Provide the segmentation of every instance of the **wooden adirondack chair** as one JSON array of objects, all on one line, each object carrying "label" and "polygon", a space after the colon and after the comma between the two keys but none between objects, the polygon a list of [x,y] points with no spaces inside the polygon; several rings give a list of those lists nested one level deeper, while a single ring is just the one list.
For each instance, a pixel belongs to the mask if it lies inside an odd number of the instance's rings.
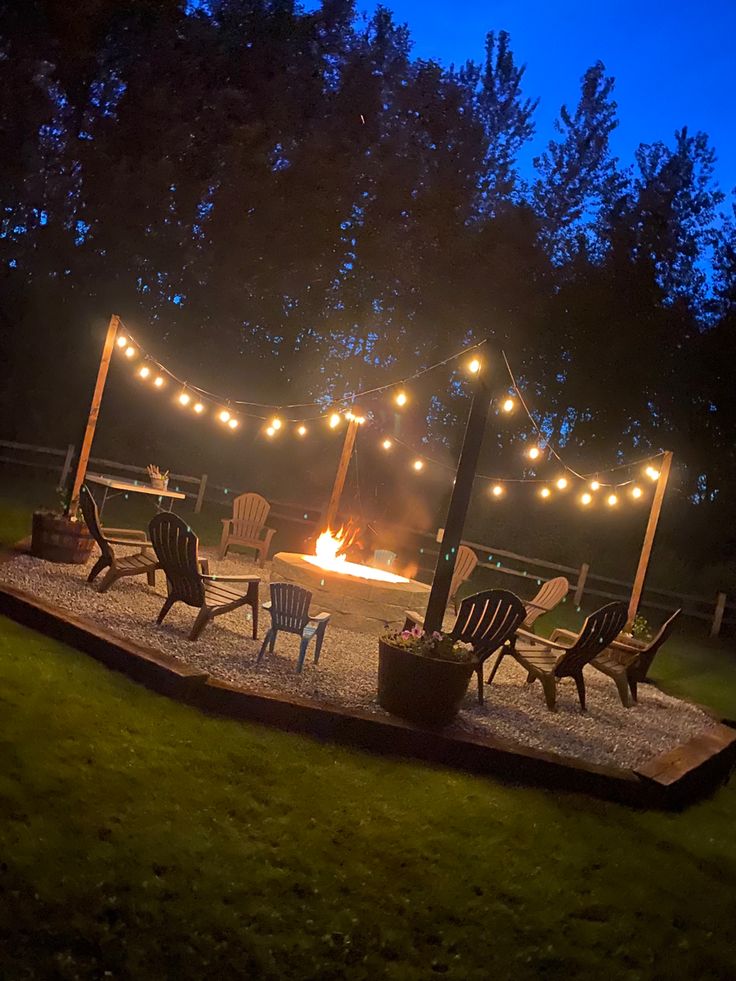
[{"label": "wooden adirondack chair", "polygon": [[[168,596],[157,618],[157,623],[161,624],[175,602],[180,601],[199,610],[189,636],[190,640],[196,640],[210,619],[245,605],[251,606],[253,623],[253,639],[257,639],[258,611],[258,592],[260,577],[251,575],[241,576],[219,576],[200,571],[203,567],[206,571],[209,567],[198,559],[198,538],[180,517],[170,512],[162,512],[153,517],[149,525],[149,535],[160,564],[166,574]],[[247,588],[245,594],[232,586]]]},{"label": "wooden adirondack chair", "polygon": [[656,654],[671,634],[675,624],[681,613],[679,608],[666,620],[650,642],[643,647],[637,647],[617,639],[591,662],[593,667],[612,678],[616,684],[623,704],[628,708],[627,685],[634,703],[638,701],[638,684],[646,681],[647,675]]},{"label": "wooden adirondack chair", "polygon": [[[526,612],[523,602],[514,594],[506,590],[488,590],[463,598],[455,624],[450,633],[453,639],[472,644],[476,658],[475,672],[477,676],[479,704],[484,703],[483,676],[483,667],[488,657],[511,639],[524,620]],[[418,614],[408,611],[404,630],[422,624],[423,618]]]},{"label": "wooden adirondack chair", "polygon": [[585,684],[583,676],[583,667],[612,643],[621,631],[627,620],[627,607],[625,603],[616,602],[606,605],[587,618],[578,637],[569,645],[550,640],[544,640],[522,629],[517,631],[517,638],[501,649],[488,679],[491,684],[504,655],[511,654],[528,672],[527,682],[531,683],[538,679],[542,684],[548,709],[554,711],[556,707],[556,687],[558,679],[571,676],[575,681],[582,711],[585,711]]},{"label": "wooden adirondack chair", "polygon": [[[101,593],[107,591],[116,580],[123,577],[146,574],[149,585],[155,586],[155,573],[160,566],[145,532],[141,530],[103,528],[100,523],[98,508],[93,496],[86,484],[80,490],[80,507],[90,533],[100,548],[101,554],[87,577],[87,582],[93,582],[103,569],[109,569],[97,589]],[[137,552],[131,555],[116,556],[113,545],[137,548]]]},{"label": "wooden adirondack chair", "polygon": [[261,661],[267,646],[273,653],[278,631],[299,635],[301,639],[297,666],[297,673],[302,671],[307,649],[312,637],[316,638],[315,645],[314,664],[318,663],[326,629],[331,615],[325,612],[314,615],[309,615],[309,608],[312,598],[311,592],[295,584],[278,582],[270,584],[271,601],[263,604],[263,608],[270,612],[272,624],[265,637],[257,658],[257,663]]},{"label": "wooden adirondack chair", "polygon": [[235,498],[233,502],[233,518],[223,520],[223,528],[220,546],[219,558],[224,558],[230,545],[239,545],[255,549],[257,562],[262,566],[267,555],[275,529],[264,526],[270,510],[270,503],[257,493],[246,493]]},{"label": "wooden adirondack chair", "polygon": [[539,617],[549,612],[557,606],[567,594],[570,588],[568,580],[564,577],[556,577],[544,583],[531,601],[525,601],[527,615],[523,625],[525,629],[531,630],[534,623]]},{"label": "wooden adirondack chair", "polygon": [[462,583],[468,580],[479,562],[475,552],[465,545],[460,545],[459,547],[449,593],[450,600],[453,604],[454,612],[458,614],[458,607],[457,594]]}]

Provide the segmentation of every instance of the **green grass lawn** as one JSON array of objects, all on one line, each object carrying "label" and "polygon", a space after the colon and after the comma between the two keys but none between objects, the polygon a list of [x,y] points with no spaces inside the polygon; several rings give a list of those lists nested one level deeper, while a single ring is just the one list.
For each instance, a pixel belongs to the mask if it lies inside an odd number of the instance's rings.
[{"label": "green grass lawn", "polygon": [[[390,979],[675,978],[732,978],[736,936],[736,785],[682,813],[639,812],[575,795],[555,794],[412,763],[381,758],[252,725],[212,718],[147,691],[61,644],[0,618],[0,979],[151,978]],[[669,687],[736,716],[736,666],[729,648],[682,635],[667,646],[654,671]],[[17,536],[18,518],[0,505],[0,537]],[[562,618],[573,623],[579,615],[565,607]]]}]

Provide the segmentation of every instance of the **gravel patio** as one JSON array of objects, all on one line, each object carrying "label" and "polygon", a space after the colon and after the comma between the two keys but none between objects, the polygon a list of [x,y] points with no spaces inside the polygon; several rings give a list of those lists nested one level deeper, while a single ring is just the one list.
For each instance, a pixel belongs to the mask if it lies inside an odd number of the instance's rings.
[{"label": "gravel patio", "polygon": [[[377,642],[373,637],[329,626],[319,665],[313,665],[311,648],[301,675],[295,673],[298,638],[280,634],[276,652],[255,665],[260,643],[251,639],[250,612],[243,609],[216,618],[195,643],[186,638],[197,611],[177,603],[161,627],[154,622],[167,591],[161,571],[154,591],[142,577],[122,579],[103,595],[85,581],[94,558],[85,566],[57,565],[19,554],[0,566],[0,583],[5,582],[93,622],[122,637],[159,650],[218,679],[265,693],[302,697],[386,715],[376,702]],[[620,703],[614,684],[594,669],[587,668],[588,712],[581,715],[572,679],[565,679],[559,686],[557,713],[547,711],[538,685],[526,686],[524,670],[510,658],[506,658],[486,696],[485,706],[478,706],[473,681],[454,729],[488,735],[537,750],[546,751],[600,765],[634,768],[717,725],[713,719],[696,707],[667,695],[650,685],[640,686],[639,704],[627,710]],[[210,559],[212,572],[232,575],[254,573],[262,575],[261,603],[268,599],[268,567],[260,569],[236,553],[219,562],[214,550],[204,548],[201,555]],[[260,639],[269,625],[269,615],[262,610],[259,631]]]}]

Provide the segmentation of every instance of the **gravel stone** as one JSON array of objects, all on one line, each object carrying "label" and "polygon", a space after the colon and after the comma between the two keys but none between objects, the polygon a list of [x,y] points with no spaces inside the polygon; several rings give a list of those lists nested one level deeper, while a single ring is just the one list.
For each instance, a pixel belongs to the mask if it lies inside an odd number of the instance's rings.
[{"label": "gravel stone", "polygon": [[[197,611],[178,602],[160,627],[154,622],[166,595],[164,574],[158,571],[156,589],[149,587],[144,576],[120,579],[103,595],[85,580],[97,554],[84,566],[59,565],[21,554],[0,565],[0,580],[37,596],[65,610],[84,617],[117,635],[161,651],[190,666],[210,673],[214,678],[267,693],[318,700],[386,716],[376,701],[378,649],[377,639],[329,624],[319,664],[314,666],[312,642],[302,675],[295,672],[299,641],[294,635],[279,634],[275,653],[266,653],[260,665],[255,664],[261,641],[253,641],[250,610],[244,607],[210,622],[196,643],[186,639]],[[485,706],[478,706],[474,677],[456,723],[448,731],[484,735],[600,765],[635,768],[653,756],[663,753],[716,725],[715,721],[696,707],[665,694],[652,685],[639,686],[639,705],[624,709],[612,681],[590,667],[585,669],[588,713],[580,713],[573,679],[564,679],[558,686],[558,709],[554,713],[547,711],[539,684],[525,685],[526,672],[511,658],[505,658],[492,686],[486,686]],[[210,559],[212,574],[261,574],[261,603],[268,599],[269,564],[262,570],[237,552],[219,561],[214,550],[202,549],[200,555]],[[267,611],[260,611],[259,634],[261,640],[271,621]]]}]

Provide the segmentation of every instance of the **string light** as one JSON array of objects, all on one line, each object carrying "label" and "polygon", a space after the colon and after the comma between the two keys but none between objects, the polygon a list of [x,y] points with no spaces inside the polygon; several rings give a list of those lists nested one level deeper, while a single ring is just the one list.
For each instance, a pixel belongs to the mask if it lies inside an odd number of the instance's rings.
[{"label": "string light", "polygon": [[646,475],[653,481],[659,480],[660,472],[654,467],[650,465],[645,470]]},{"label": "string light", "polygon": [[527,452],[528,457],[533,460],[537,460],[540,455],[540,449],[536,446],[531,446]]},{"label": "string light", "polygon": [[278,417],[274,417],[271,421],[270,425],[275,431],[279,431],[282,427],[282,420]]},{"label": "string light", "polygon": [[642,489],[638,486],[635,485],[631,490],[632,497],[637,499],[641,497],[643,493]]},{"label": "string light", "polygon": [[353,417],[356,424],[359,425],[363,425],[366,421],[366,420],[365,416],[359,415]]},{"label": "string light", "polygon": [[229,411],[225,409],[220,411],[218,417],[221,422],[226,423],[230,420],[231,416]]},{"label": "string light", "polygon": [[154,381],[154,385],[158,388],[162,388],[165,384],[165,380],[162,375],[158,375]]},{"label": "string light", "polygon": [[503,495],[503,489],[501,485],[497,484],[492,487],[492,495],[497,498]]},{"label": "string light", "polygon": [[582,504],[587,507],[592,501],[592,495],[587,492],[582,494],[580,499]]},{"label": "string light", "polygon": [[128,344],[128,338],[122,335],[118,337],[116,342],[118,347],[125,348]]},{"label": "string light", "polygon": [[420,459],[416,459],[413,463],[413,469],[418,472],[424,468],[424,462]]},{"label": "string light", "polygon": [[391,449],[393,444],[391,440],[387,438],[382,441],[381,445],[384,450],[389,450]]},{"label": "string light", "polygon": [[617,495],[612,493],[608,496],[607,500],[607,504],[612,507],[616,505],[618,501]]},{"label": "string light", "polygon": [[597,479],[592,481],[591,480],[590,486],[591,490],[596,491],[600,490],[600,483]]},{"label": "string light", "polygon": [[563,476],[556,481],[556,485],[559,490],[564,490],[568,485],[568,479]]},{"label": "string light", "polygon": [[150,376],[150,367],[143,365],[145,366],[141,367],[138,373],[139,377],[144,379]]},{"label": "string light", "polygon": [[551,493],[550,489],[547,487],[543,487],[539,492],[540,496],[545,499],[549,498]]},{"label": "string light", "polygon": [[269,437],[273,437],[275,435],[275,431],[272,426],[268,426],[265,431],[267,436]]},{"label": "string light", "polygon": [[506,413],[511,413],[515,407],[515,403],[513,399],[509,397],[502,404],[502,410]]},{"label": "string light", "polygon": [[307,428],[302,423],[297,429],[297,434],[301,437],[305,436],[307,433]]},{"label": "string light", "polygon": [[125,354],[129,359],[135,356],[136,352],[136,348],[131,345],[125,349]]},{"label": "string light", "polygon": [[191,396],[186,392],[182,392],[178,398],[179,403],[184,406],[188,405],[191,400]]},{"label": "string light", "polygon": [[472,374],[478,374],[481,368],[481,362],[477,357],[473,357],[468,364],[468,371]]},{"label": "string light", "polygon": [[338,427],[340,423],[340,415],[334,412],[329,419],[329,425],[332,430]]},{"label": "string light", "polygon": [[395,402],[398,407],[403,407],[408,403],[408,397],[405,391],[400,391],[395,398]]},{"label": "string light", "polygon": [[194,412],[198,414],[201,414],[204,410],[204,406],[201,402],[197,402],[193,407]]},{"label": "string light", "polygon": [[234,430],[238,428],[239,424],[238,420],[235,418],[230,418],[227,424],[230,429]]}]

